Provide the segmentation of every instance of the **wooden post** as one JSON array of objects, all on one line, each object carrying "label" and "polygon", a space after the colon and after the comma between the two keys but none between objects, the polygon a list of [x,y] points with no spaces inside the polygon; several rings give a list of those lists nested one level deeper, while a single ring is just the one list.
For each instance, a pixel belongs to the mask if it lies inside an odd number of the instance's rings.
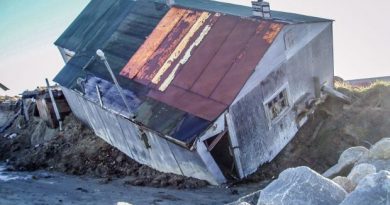
[{"label": "wooden post", "polygon": [[331,87],[330,87],[326,85],[325,84],[322,88],[322,92],[323,91],[327,93],[332,96],[337,98],[348,104],[351,104],[352,102],[352,98],[351,98],[336,90]]},{"label": "wooden post", "polygon": [[314,84],[315,98],[317,98],[317,99],[321,97],[321,85],[318,77],[314,77],[313,80],[314,80]]},{"label": "wooden post", "polygon": [[62,122],[58,108],[51,89],[50,86],[48,79],[46,77],[45,81],[46,79],[47,88],[52,102],[56,117],[59,123],[59,128],[61,132],[62,130]]}]

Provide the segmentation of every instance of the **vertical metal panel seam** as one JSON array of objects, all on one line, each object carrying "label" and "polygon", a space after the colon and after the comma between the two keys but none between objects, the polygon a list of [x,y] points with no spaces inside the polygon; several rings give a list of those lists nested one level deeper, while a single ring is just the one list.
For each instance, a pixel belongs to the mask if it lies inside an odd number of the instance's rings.
[{"label": "vertical metal panel seam", "polygon": [[[213,56],[214,57],[209,59],[211,60],[203,67],[206,68],[207,68],[210,63],[211,63],[215,56],[220,50],[221,48],[224,44],[231,34],[231,33],[225,37],[223,41],[223,43],[221,43],[221,45],[216,51]],[[206,69],[203,69],[201,73],[200,73],[196,79],[191,85],[189,88],[190,91],[194,85],[199,79],[202,76]],[[232,29],[233,31],[236,28],[239,23],[239,21],[237,21],[235,25]]]},{"label": "vertical metal panel seam", "polygon": [[[224,73],[222,77],[215,86],[208,97],[211,97],[216,89],[217,89],[221,82],[224,78],[230,71],[233,67],[233,66],[236,62],[238,56],[239,56],[239,54],[231,64],[228,70]],[[247,49],[249,41],[251,40],[256,33],[256,30],[254,30],[253,32],[253,36],[252,34],[251,37],[247,39],[245,47],[241,49],[242,50],[238,53],[241,54]]]},{"label": "vertical metal panel seam", "polygon": [[[122,133],[122,137],[124,138],[121,138],[125,141],[126,145],[129,150],[129,155],[132,155],[133,160],[134,159],[133,154],[130,149],[130,146],[127,141],[126,138],[125,132],[124,132],[121,124],[119,123],[118,118],[118,117],[122,117],[118,115],[115,116],[115,117],[120,128]],[[131,123],[130,121],[129,123]],[[130,132],[129,134],[131,134]]]},{"label": "vertical metal panel seam", "polygon": [[167,87],[171,84],[178,71],[180,66],[185,64],[189,59],[191,57],[191,53],[196,46],[198,46],[204,38],[207,35],[211,28],[210,26],[206,25],[206,26],[203,30],[200,35],[190,47],[191,48],[188,48],[183,57],[174,68],[173,70],[165,80],[159,88],[160,91],[165,91]]},{"label": "vertical metal panel seam", "polygon": [[226,116],[226,120],[229,134],[229,137],[232,144],[233,151],[238,173],[240,177],[240,178],[244,178],[246,175],[243,170],[242,163],[241,164],[240,149],[239,144],[237,138],[237,136],[233,119],[230,113],[228,111],[225,116]]},{"label": "vertical metal panel seam", "polygon": [[[171,148],[172,145],[171,144],[168,140],[167,143],[167,144],[169,148],[169,150],[171,153],[173,157],[176,162],[179,169],[183,176],[185,176],[185,175],[180,165],[180,164],[177,159]],[[187,149],[186,151],[188,151]]]}]

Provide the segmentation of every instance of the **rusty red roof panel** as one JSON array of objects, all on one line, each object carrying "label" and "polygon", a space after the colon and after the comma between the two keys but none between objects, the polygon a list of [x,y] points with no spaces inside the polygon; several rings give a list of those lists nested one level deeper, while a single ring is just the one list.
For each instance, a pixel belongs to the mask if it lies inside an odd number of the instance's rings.
[{"label": "rusty red roof panel", "polygon": [[130,60],[121,72],[121,75],[125,76],[131,79],[135,77],[142,68],[157,49],[161,44],[166,37],[182,18],[186,14],[187,10],[175,8],[171,8],[165,15],[143,44],[132,57]]},{"label": "rusty red roof panel", "polygon": [[[210,97],[215,100],[222,102],[226,104],[230,104],[233,100],[252,73],[259,61],[264,55],[266,51],[274,39],[277,33],[281,30],[282,26],[281,24],[275,24],[268,22],[263,21],[263,22],[259,24],[256,30],[256,34],[248,41],[246,48],[241,51],[236,60],[229,71],[219,83],[213,93]],[[232,82],[236,82],[233,85]]]},{"label": "rusty red roof panel", "polygon": [[233,29],[216,54],[208,64],[202,74],[197,80],[194,84],[191,89],[192,92],[197,93],[203,96],[208,97],[210,96],[220,81],[229,71],[232,65],[236,60],[241,51],[245,48],[247,44],[249,39],[253,36],[256,30],[256,26],[258,22],[242,19],[240,19],[234,29]]},{"label": "rusty red roof panel", "polygon": [[173,85],[171,85],[163,92],[156,90],[151,90],[148,95],[148,96],[153,98],[184,111],[190,113],[194,113],[194,115],[207,120],[212,121],[225,110],[228,105],[217,102],[209,98],[204,97],[197,94],[181,88]]},{"label": "rusty red roof panel", "polygon": [[256,66],[282,28],[284,24],[267,21],[261,21],[216,13],[196,11],[179,8],[172,8],[161,21],[157,27],[121,72],[122,75],[135,80],[151,88],[148,96],[198,117],[211,121],[220,115],[234,99],[254,70]]},{"label": "rusty red roof panel", "polygon": [[198,19],[199,23],[198,27],[193,26],[191,29],[193,33],[189,32],[187,36],[183,39],[181,43],[183,46],[177,48],[171,56],[169,63],[165,64],[160,70],[158,74],[153,78],[151,86],[157,89],[165,90],[168,85],[175,79],[177,79],[176,75],[183,69],[182,67],[186,65],[189,59],[189,57],[193,55],[192,53],[196,51],[201,42],[203,42],[205,37],[209,35],[210,28],[216,23],[220,16],[219,14],[203,13],[203,22],[201,17]]},{"label": "rusty red roof panel", "polygon": [[186,89],[190,89],[202,73],[209,63],[213,58],[226,39],[239,21],[239,18],[232,16],[221,16],[215,24],[209,33],[202,42],[192,55],[190,60],[184,65],[174,80],[173,84]]},{"label": "rusty red roof panel", "polygon": [[169,34],[163,41],[158,49],[154,53],[148,61],[142,68],[136,76],[135,80],[143,84],[148,85],[155,75],[175,50],[175,49],[179,44],[183,38],[188,32],[201,14],[200,12],[188,11],[172,30]]}]

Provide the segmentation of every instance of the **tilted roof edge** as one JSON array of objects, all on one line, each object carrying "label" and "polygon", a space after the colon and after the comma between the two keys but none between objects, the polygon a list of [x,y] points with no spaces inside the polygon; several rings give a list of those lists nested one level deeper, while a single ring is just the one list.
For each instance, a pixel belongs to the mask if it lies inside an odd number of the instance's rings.
[{"label": "tilted roof edge", "polygon": [[[233,15],[243,17],[252,17],[252,8],[247,6],[215,1],[211,0],[175,0],[175,6],[196,9],[200,10],[216,12]],[[287,22],[295,24],[298,23],[310,23],[317,22],[334,21],[331,19],[329,19],[304,15],[300,14],[286,12],[276,11],[272,10],[271,13],[273,20],[278,20]]]}]

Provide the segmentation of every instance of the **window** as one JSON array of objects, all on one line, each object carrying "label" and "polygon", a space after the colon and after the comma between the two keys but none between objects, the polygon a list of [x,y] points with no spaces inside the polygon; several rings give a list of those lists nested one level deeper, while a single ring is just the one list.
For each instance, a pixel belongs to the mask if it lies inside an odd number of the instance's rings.
[{"label": "window", "polygon": [[287,111],[289,107],[289,103],[287,87],[285,87],[280,91],[276,92],[276,94],[274,95],[264,104],[267,117],[268,117],[271,123],[276,121]]}]

